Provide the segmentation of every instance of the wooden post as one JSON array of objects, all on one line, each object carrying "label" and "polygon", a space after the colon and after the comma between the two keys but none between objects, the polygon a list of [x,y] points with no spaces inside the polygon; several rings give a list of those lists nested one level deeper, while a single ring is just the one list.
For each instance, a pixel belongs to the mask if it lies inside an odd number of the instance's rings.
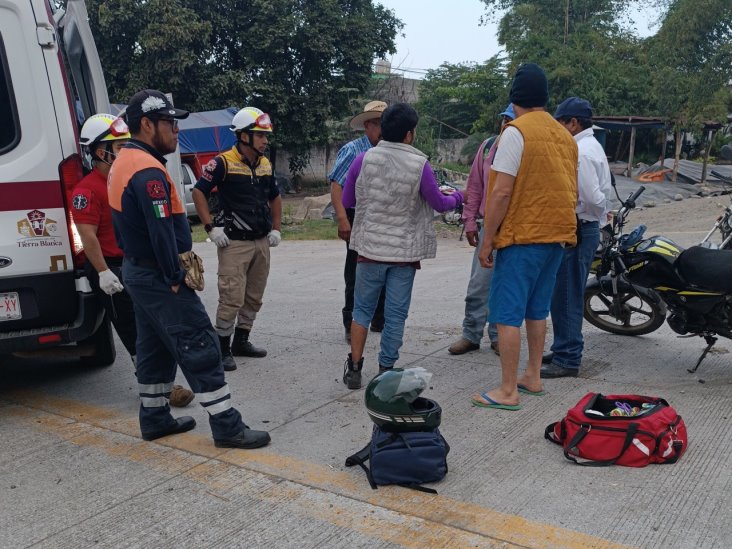
[{"label": "wooden post", "polygon": [[627,172],[627,175],[630,179],[632,176],[632,172],[634,153],[634,149],[636,137],[636,127],[632,125],[631,132],[629,152],[629,156]]},{"label": "wooden post", "polygon": [[714,130],[710,129],[708,135],[708,143],[705,149],[703,161],[702,175],[701,180],[701,184],[704,184],[706,181],[708,160],[710,151],[712,144],[714,134]]}]

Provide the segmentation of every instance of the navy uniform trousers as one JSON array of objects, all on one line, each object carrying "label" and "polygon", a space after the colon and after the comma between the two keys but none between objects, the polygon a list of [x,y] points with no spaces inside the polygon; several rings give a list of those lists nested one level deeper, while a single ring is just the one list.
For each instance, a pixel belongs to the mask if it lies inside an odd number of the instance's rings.
[{"label": "navy uniform trousers", "polygon": [[142,433],[159,431],[173,425],[175,421],[170,412],[168,401],[175,377],[177,363],[200,402],[209,415],[209,421],[214,439],[223,439],[235,436],[245,427],[240,414],[232,405],[229,389],[225,379],[218,338],[202,303],[194,291],[182,283],[176,294],[163,280],[161,272],[155,268],[133,264],[125,258],[122,269],[125,286],[134,303],[137,331],[137,377],[141,402],[140,411],[140,425]]}]

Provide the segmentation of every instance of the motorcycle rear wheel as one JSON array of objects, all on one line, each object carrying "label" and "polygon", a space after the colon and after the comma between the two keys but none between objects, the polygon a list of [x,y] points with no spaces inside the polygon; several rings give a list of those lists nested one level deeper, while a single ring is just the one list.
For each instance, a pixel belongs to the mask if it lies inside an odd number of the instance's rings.
[{"label": "motorcycle rear wheel", "polygon": [[633,292],[622,292],[618,294],[618,298],[614,303],[613,296],[605,293],[598,287],[585,289],[584,300],[584,317],[589,323],[602,330],[611,333],[620,335],[637,336],[651,333],[659,328],[663,324],[666,314],[665,307],[641,291],[637,293]]}]

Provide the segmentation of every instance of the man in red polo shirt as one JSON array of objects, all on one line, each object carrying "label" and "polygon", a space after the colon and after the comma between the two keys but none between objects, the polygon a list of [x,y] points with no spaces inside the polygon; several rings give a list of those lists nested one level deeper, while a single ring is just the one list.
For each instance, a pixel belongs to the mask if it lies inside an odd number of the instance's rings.
[{"label": "man in red polo shirt", "polygon": [[[122,120],[108,114],[96,114],[88,119],[82,127],[80,141],[83,151],[89,155],[92,170],[74,189],[71,203],[74,221],[82,241],[86,258],[85,269],[86,275],[104,307],[120,339],[134,361],[136,353],[136,341],[137,335],[133,303],[120,281],[123,252],[118,246],[115,238],[107,191],[107,176],[119,151],[130,138],[129,130]],[[193,392],[179,385],[174,385],[170,398],[170,405],[184,407],[194,399]]]}]

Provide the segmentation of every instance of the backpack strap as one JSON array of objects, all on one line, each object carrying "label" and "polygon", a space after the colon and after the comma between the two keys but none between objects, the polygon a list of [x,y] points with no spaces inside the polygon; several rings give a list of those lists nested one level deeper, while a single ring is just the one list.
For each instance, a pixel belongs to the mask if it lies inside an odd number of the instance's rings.
[{"label": "backpack strap", "polygon": [[370,456],[370,443],[356,453],[346,458],[345,467],[351,467],[358,464],[365,472],[370,485],[372,489],[378,489],[373,479],[370,471],[366,464]]},{"label": "backpack strap", "polygon": [[564,449],[564,456],[569,460],[579,465],[586,466],[606,466],[613,465],[625,452],[630,446],[638,431],[639,423],[630,423],[626,432],[626,436],[622,448],[616,457],[608,460],[598,461],[579,461],[573,456],[569,454],[569,450],[577,446],[592,429],[592,425],[582,424],[577,432]]}]

